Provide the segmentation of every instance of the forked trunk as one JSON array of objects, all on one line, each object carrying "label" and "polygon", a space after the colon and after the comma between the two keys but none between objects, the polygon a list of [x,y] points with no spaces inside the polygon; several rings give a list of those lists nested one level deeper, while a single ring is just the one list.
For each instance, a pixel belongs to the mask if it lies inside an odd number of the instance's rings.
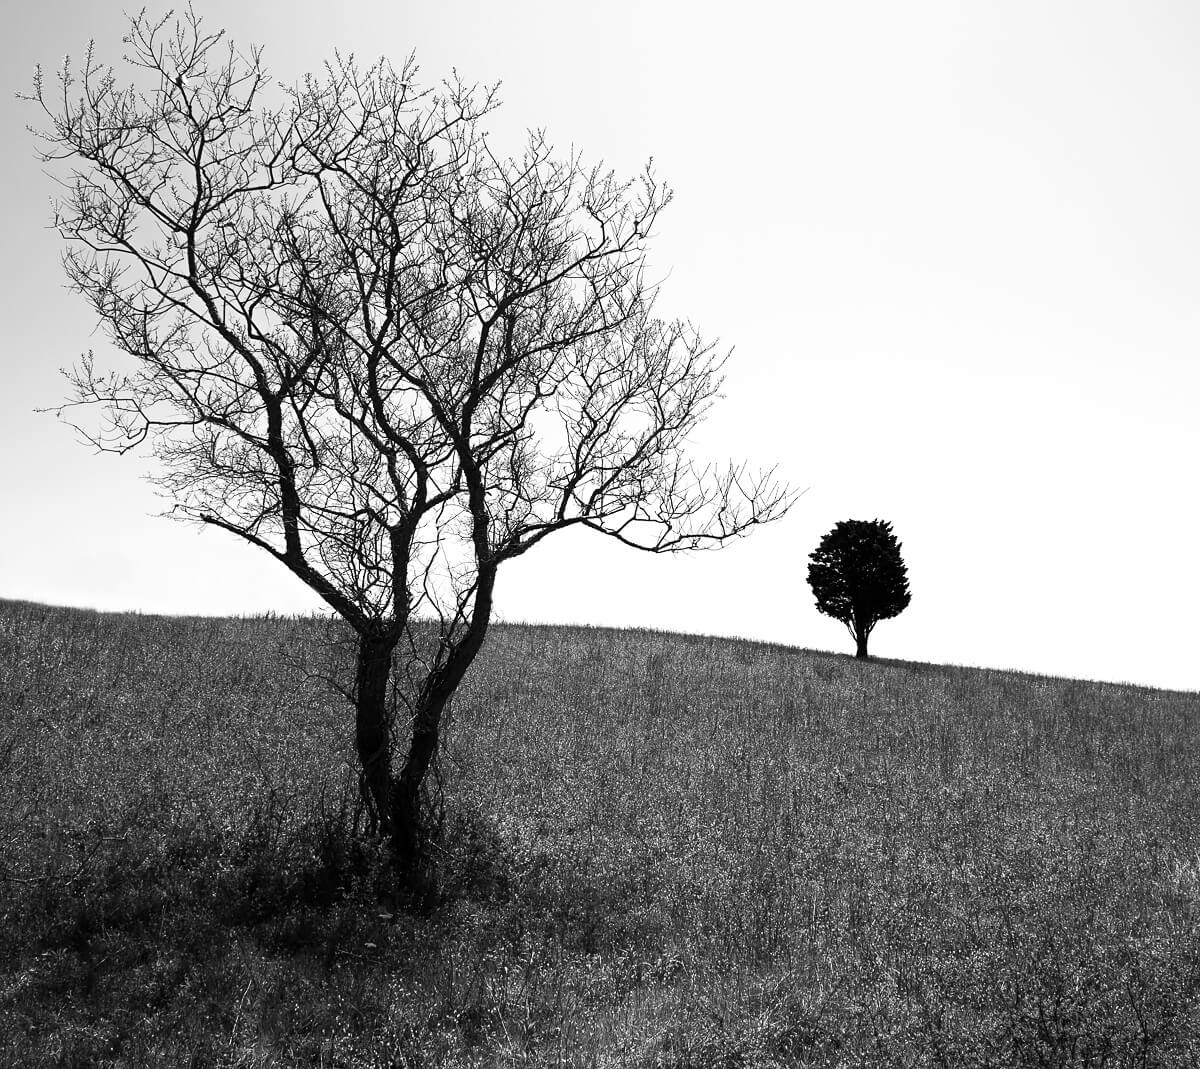
[{"label": "forked trunk", "polygon": [[494,567],[481,572],[471,621],[462,638],[453,648],[443,665],[426,679],[413,712],[412,735],[409,751],[399,774],[392,783],[390,830],[392,845],[401,868],[418,890],[427,890],[428,835],[433,829],[427,826],[422,789],[430,768],[436,759],[443,712],[481,648],[489,626],[495,571]]},{"label": "forked trunk", "polygon": [[412,878],[420,880],[428,855],[428,837],[432,829],[427,826],[422,797],[422,787],[437,753],[442,713],[449,695],[441,695],[436,687],[434,693],[423,693],[414,715],[410,748],[400,772],[393,782],[391,800],[391,843],[400,868]]},{"label": "forked trunk", "polygon": [[360,634],[356,676],[355,706],[356,710],[356,742],[359,759],[363,794],[373,826],[387,838],[392,838],[392,779],[390,766],[391,728],[387,699],[395,640],[387,640],[372,634]]},{"label": "forked trunk", "polygon": [[395,863],[397,876],[409,891],[420,893],[427,889],[424,871],[427,832],[421,802],[421,786],[436,751],[441,706],[425,708],[417,715],[412,746],[400,777],[393,776],[391,760],[393,746],[391,710],[388,697],[395,641],[370,634],[360,635],[356,679],[356,738],[363,797],[367,807],[371,829],[385,839]]},{"label": "forked trunk", "polygon": [[423,786],[436,757],[443,711],[481,647],[490,617],[494,567],[482,575],[475,601],[475,611],[463,637],[425,681],[412,710],[412,736],[407,755],[398,775],[391,774],[391,754],[394,743],[388,698],[393,653],[399,637],[395,632],[368,631],[360,633],[356,677],[356,741],[361,770],[362,791],[374,829],[388,842],[400,880],[421,897],[430,890],[428,837],[436,830],[428,825]]}]

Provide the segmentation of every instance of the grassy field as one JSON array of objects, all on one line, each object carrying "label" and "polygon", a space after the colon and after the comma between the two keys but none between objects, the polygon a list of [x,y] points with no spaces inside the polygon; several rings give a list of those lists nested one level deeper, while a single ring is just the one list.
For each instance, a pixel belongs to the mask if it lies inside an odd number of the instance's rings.
[{"label": "grassy field", "polygon": [[447,1065],[812,1066],[1200,1066],[1200,696],[987,671],[853,659],[770,645],[656,633],[510,625],[496,628],[456,702],[445,755],[444,902],[425,916],[395,910],[384,892],[375,850],[354,835],[349,711],[320,678],[339,666],[324,650],[330,626],[314,620],[166,618],[114,615],[0,602],[0,1066],[428,1066]]}]

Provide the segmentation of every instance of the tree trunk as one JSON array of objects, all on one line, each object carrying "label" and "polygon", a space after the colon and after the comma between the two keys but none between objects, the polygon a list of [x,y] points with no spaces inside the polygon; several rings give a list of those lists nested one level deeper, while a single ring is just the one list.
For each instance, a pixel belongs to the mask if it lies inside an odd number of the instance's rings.
[{"label": "tree trunk", "polygon": [[355,706],[356,710],[356,739],[364,798],[367,803],[371,821],[377,830],[390,840],[394,833],[392,820],[391,729],[387,700],[392,658],[396,642],[372,633],[360,634],[356,676]]},{"label": "tree trunk", "polygon": [[412,738],[409,750],[401,770],[392,785],[390,817],[391,839],[398,863],[414,888],[422,892],[429,889],[426,870],[428,829],[425,825],[422,803],[422,787],[429,769],[436,758],[442,713],[483,644],[490,621],[495,570],[494,566],[481,572],[472,617],[464,636],[453,649],[442,667],[427,678],[413,710]]},{"label": "tree trunk", "polygon": [[856,659],[868,659],[867,645],[868,641],[868,632],[860,630],[855,635],[857,645],[856,654]]},{"label": "tree trunk", "polygon": [[422,787],[429,769],[436,756],[439,740],[441,716],[450,694],[439,694],[439,687],[432,692],[423,692],[414,715],[410,748],[400,773],[393,783],[390,815],[392,848],[401,868],[411,880],[420,881],[427,855],[427,840],[430,829],[426,827],[422,805]]}]

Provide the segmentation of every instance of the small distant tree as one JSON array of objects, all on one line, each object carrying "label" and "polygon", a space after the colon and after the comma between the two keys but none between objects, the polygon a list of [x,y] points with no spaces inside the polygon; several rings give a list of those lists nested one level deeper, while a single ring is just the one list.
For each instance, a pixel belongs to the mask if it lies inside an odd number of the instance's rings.
[{"label": "small distant tree", "polygon": [[[124,84],[88,52],[80,69],[65,63],[53,92],[38,70],[31,99],[44,110],[41,158],[59,169],[63,191],[55,215],[70,283],[91,305],[123,359],[105,372],[88,355],[72,373],[71,422],[91,409],[100,419],[75,423],[103,451],[153,447],[176,516],[226,532],[287,567],[349,625],[357,639],[353,725],[365,801],[404,872],[418,874],[431,826],[422,791],[439,746],[443,711],[485,641],[499,568],[561,531],[583,528],[653,554],[716,547],[784,514],[794,495],[765,472],[695,465],[685,454],[689,437],[718,393],[724,359],[685,322],[659,320],[642,265],[646,243],[670,196],[649,171],[631,182],[555,154],[537,133],[515,159],[495,152],[480,124],[495,106],[494,96],[452,80],[436,92],[418,88],[414,63],[361,68],[342,58],[292,88],[274,86],[256,50],[241,53],[189,11],[177,24],[133,16],[126,41],[135,84]],[[418,615],[434,622],[434,648],[415,640]],[[397,711],[388,685],[405,679]]]},{"label": "small distant tree", "polygon": [[897,616],[911,601],[906,568],[900,553],[901,547],[894,534],[890,523],[882,521],[847,520],[837,523],[811,555],[808,577],[819,612],[843,622],[856,641],[856,657],[866,660],[868,639],[878,621]]}]

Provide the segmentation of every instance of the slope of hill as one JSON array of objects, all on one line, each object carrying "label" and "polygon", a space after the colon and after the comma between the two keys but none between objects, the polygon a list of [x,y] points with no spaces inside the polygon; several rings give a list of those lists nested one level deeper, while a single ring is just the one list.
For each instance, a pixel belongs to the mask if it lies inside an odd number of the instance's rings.
[{"label": "slope of hill", "polygon": [[445,902],[427,916],[396,911],[381,894],[378,856],[354,832],[349,712],[325,680],[344,671],[331,625],[317,620],[158,618],[0,602],[0,1065],[377,1066],[528,1064],[667,1065],[1200,1065],[1200,696],[992,671],[880,662],[759,644],[649,632],[498,625],[456,702],[443,758]]}]

